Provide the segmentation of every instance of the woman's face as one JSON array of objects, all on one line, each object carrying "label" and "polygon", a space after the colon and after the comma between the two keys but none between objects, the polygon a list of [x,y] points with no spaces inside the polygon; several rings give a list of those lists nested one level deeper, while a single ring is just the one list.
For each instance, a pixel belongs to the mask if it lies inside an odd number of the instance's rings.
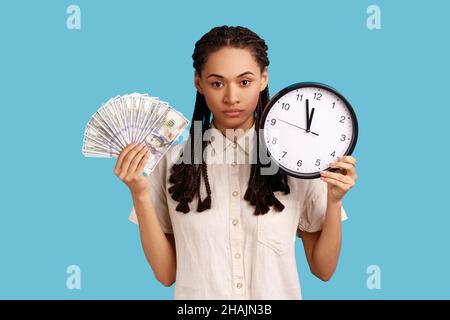
[{"label": "woman's face", "polygon": [[241,128],[246,129],[251,127],[253,123],[253,113],[256,108],[260,92],[266,88],[268,81],[267,67],[261,72],[259,66],[249,50],[245,49],[229,47],[224,47],[213,53],[208,55],[202,71],[201,78],[196,72],[194,80],[195,84],[198,91],[205,96],[206,103],[213,114],[215,124],[220,130]]}]

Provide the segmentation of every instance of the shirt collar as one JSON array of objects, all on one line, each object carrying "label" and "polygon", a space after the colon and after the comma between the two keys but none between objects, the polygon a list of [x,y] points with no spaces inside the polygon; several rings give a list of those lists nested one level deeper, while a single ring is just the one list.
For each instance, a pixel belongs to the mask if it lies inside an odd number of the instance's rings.
[{"label": "shirt collar", "polygon": [[[225,152],[228,148],[237,149],[241,152],[243,152],[247,155],[251,155],[254,146],[255,134],[255,123],[249,129],[244,132],[241,130],[236,130],[234,135],[226,137],[214,124],[212,121],[210,130],[211,136],[210,135],[211,146],[214,151],[215,155],[219,155]],[[230,132],[233,130],[229,130]]]}]

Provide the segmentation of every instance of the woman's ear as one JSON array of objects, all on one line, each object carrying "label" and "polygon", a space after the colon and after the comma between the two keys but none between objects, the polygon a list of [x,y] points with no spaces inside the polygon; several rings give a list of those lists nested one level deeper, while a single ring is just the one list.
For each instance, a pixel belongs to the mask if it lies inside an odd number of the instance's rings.
[{"label": "woman's ear", "polygon": [[194,83],[196,88],[199,93],[203,95],[203,90],[201,86],[200,76],[198,75],[197,71],[195,71],[194,76]]},{"label": "woman's ear", "polygon": [[267,66],[266,66],[261,74],[261,79],[260,92],[261,92],[266,89],[266,88],[268,84],[268,70]]}]

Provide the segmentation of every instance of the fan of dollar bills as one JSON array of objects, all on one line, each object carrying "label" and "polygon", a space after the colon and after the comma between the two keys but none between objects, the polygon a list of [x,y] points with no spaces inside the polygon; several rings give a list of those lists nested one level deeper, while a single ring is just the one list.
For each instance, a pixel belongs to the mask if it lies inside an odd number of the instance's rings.
[{"label": "fan of dollar bills", "polygon": [[171,106],[157,97],[152,97],[147,94],[132,93],[132,94],[114,97],[100,107],[93,115],[85,127],[82,152],[85,157],[100,157],[107,158],[118,157],[121,151],[129,144],[135,142],[145,142],[151,153],[144,170],[145,175],[151,173],[165,153],[169,150],[176,138],[181,134],[190,122],[185,117]]}]

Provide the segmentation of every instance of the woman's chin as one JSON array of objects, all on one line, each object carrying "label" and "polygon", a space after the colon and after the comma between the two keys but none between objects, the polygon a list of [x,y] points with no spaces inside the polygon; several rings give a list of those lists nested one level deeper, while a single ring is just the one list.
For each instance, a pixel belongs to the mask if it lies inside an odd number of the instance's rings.
[{"label": "woman's chin", "polygon": [[237,118],[227,119],[224,121],[222,121],[223,126],[226,128],[232,129],[236,129],[246,127],[248,127],[247,123],[246,125],[248,119],[244,119],[242,116],[241,118]]}]

